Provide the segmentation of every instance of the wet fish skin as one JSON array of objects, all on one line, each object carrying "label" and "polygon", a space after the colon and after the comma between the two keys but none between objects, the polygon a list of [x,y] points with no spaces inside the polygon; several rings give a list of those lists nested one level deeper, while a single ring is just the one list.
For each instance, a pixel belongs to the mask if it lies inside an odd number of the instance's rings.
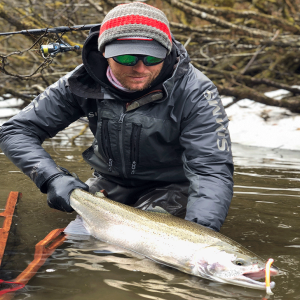
[{"label": "wet fish skin", "polygon": [[[144,211],[110,200],[103,195],[97,196],[82,190],[77,189],[72,192],[70,199],[71,206],[83,219],[86,227],[95,238],[143,255],[157,262],[170,266],[186,273],[216,281],[258,289],[265,289],[265,283],[255,280],[264,277],[264,270],[266,261],[236,242],[221,234],[198,224],[181,219],[168,214]],[[275,267],[271,267],[271,275],[277,275],[279,270]],[[275,283],[270,286],[274,287]]]}]

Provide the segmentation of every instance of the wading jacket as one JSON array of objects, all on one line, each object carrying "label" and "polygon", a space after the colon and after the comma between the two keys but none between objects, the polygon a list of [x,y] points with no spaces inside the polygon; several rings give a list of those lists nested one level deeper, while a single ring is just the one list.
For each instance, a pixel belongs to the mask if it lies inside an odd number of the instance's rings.
[{"label": "wading jacket", "polygon": [[173,40],[179,59],[172,76],[162,84],[162,91],[154,91],[135,101],[129,102],[116,94],[103,82],[99,78],[98,73],[102,70],[99,62],[105,58],[97,51],[98,32],[92,32],[86,40],[83,50],[83,64],[50,86],[18,114],[2,125],[0,133],[0,146],[7,157],[35,182],[38,188],[45,192],[43,185],[47,180],[59,172],[56,164],[41,145],[45,139],[53,137],[71,123],[84,116],[88,118],[91,130],[95,137],[93,144],[83,154],[84,159],[100,174],[110,180],[125,186],[138,186],[154,181],[172,183],[190,181],[186,219],[219,230],[226,217],[233,193],[233,165],[227,117],[216,88],[210,80],[190,64],[189,56],[181,44]]}]

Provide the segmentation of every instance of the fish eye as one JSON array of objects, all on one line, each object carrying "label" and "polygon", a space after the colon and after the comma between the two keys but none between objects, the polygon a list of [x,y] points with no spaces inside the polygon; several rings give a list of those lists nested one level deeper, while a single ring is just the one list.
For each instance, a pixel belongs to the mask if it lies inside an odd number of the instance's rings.
[{"label": "fish eye", "polygon": [[234,264],[236,264],[237,266],[241,266],[245,265],[245,261],[242,259],[240,258],[236,260],[235,259]]}]

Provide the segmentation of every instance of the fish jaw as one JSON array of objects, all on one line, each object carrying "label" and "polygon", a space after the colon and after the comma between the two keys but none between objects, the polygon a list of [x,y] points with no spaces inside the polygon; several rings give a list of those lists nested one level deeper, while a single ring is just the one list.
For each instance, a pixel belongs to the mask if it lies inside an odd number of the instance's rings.
[{"label": "fish jaw", "polygon": [[[263,269],[261,269],[257,272],[246,272],[242,275],[254,280],[258,280],[264,278],[265,278],[265,268]],[[270,276],[275,276],[279,274],[279,269],[275,266],[271,266],[270,271]]]},{"label": "fish jaw", "polygon": [[[228,278],[224,280],[227,283],[245,287],[256,289],[265,290],[266,288],[266,283],[258,280],[266,278],[265,277],[265,268],[260,268],[259,270],[255,271],[247,271],[240,275],[230,279]],[[270,276],[275,276],[279,274],[279,270],[275,267],[271,267],[270,272]],[[270,287],[272,290],[275,286],[275,282],[273,281],[271,282],[270,283]]]},{"label": "fish jaw", "polygon": [[[243,273],[241,279],[239,280],[244,280],[247,284],[254,285],[253,288],[262,289],[266,289],[266,285],[265,282],[261,282],[257,280],[259,280],[265,278],[265,268],[261,268],[259,271],[247,272]],[[272,266],[270,269],[270,276],[275,276],[279,274],[279,270],[276,266]],[[275,286],[275,282],[273,281],[271,282],[270,283],[270,287],[272,290]]]},{"label": "fish jaw", "polygon": [[[250,288],[264,290],[266,286],[265,282],[257,281],[265,277],[265,263],[261,261],[252,262],[252,258],[243,257],[245,261],[249,261],[247,265],[243,266],[233,265],[237,258],[236,254],[224,251],[220,251],[208,248],[201,251],[201,254],[194,257],[196,257],[191,264],[191,273],[194,275],[211,280],[221,283],[230,284]],[[274,276],[278,275],[279,271],[277,267],[272,266],[270,270],[270,275]],[[271,282],[269,287],[274,288],[275,286],[275,282]]]}]

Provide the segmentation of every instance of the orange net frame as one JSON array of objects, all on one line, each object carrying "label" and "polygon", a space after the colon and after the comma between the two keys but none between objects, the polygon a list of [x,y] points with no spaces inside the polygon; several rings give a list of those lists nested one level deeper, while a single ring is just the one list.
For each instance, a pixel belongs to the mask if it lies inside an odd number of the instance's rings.
[{"label": "orange net frame", "polygon": [[[55,250],[58,247],[63,243],[66,237],[63,232],[64,228],[62,229],[57,229],[52,231],[42,240],[35,246],[35,250],[34,259],[22,273],[13,280],[9,282],[6,282],[0,279],[0,284],[5,284],[8,286],[0,292],[0,300],[11,300],[14,296],[13,290],[14,291],[24,287],[28,282],[36,273],[40,267],[44,264],[47,259]],[[5,211],[2,213],[0,213],[0,217],[4,217],[3,227],[0,230],[0,267],[2,261],[8,237],[11,226],[13,214],[18,200],[21,196],[21,193],[17,192],[10,192],[9,196],[7,200]]]},{"label": "orange net frame", "polygon": [[15,208],[16,205],[19,199],[21,198],[22,194],[18,192],[10,192],[10,193],[7,200],[5,210],[4,212],[0,213],[0,218],[4,218],[3,225],[1,229],[0,227],[0,267],[2,261],[7,242],[8,237],[11,226],[13,216]]}]

